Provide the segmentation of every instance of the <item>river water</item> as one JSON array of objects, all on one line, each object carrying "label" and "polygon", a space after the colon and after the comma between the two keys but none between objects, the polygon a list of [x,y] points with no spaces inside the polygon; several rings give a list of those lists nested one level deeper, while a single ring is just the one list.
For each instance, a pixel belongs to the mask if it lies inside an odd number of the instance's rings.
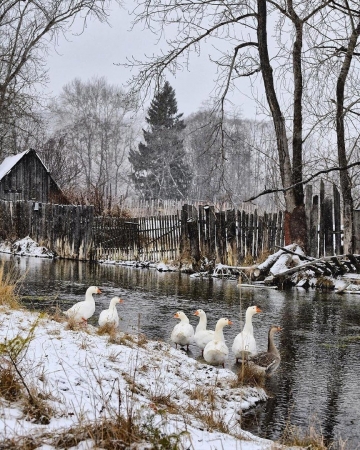
[{"label": "river water", "polygon": [[[266,349],[268,327],[276,323],[285,329],[275,338],[282,357],[280,368],[268,382],[266,388],[271,394],[271,399],[244,413],[242,426],[256,435],[272,439],[279,439],[289,424],[306,428],[315,424],[329,442],[341,438],[347,441],[346,450],[360,448],[360,295],[342,294],[298,290],[280,291],[264,288],[238,288],[236,281],[213,279],[190,278],[187,274],[158,272],[153,269],[145,269],[63,260],[54,260],[12,256],[0,253],[0,260],[5,262],[6,267],[15,266],[23,280],[21,284],[21,296],[29,309],[52,309],[58,306],[64,311],[77,301],[81,301],[88,286],[97,284],[103,292],[95,297],[97,311],[89,322],[96,325],[99,312],[108,307],[110,299],[118,294],[125,302],[117,307],[121,317],[120,328],[125,331],[143,333],[149,338],[170,342],[171,331],[177,321],[172,317],[177,310],[184,310],[195,328],[199,319],[191,314],[200,307],[208,313],[208,328],[214,328],[219,317],[229,317],[235,324],[224,330],[225,338],[230,349],[234,338],[242,328],[245,308],[257,303],[264,311],[253,318],[254,332],[259,351]],[[192,345],[188,356],[201,360],[199,349]],[[236,371],[235,361],[231,352],[227,366]]]}]

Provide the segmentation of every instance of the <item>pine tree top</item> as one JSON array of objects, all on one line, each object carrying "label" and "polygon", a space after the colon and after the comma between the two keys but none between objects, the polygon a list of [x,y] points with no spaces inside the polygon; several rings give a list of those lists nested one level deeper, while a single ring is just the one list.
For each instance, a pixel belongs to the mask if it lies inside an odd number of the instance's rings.
[{"label": "pine tree top", "polygon": [[155,95],[150,105],[146,119],[147,123],[153,128],[160,128],[164,127],[169,129],[175,127],[179,129],[185,128],[183,121],[179,119],[184,115],[182,114],[177,114],[178,110],[175,94],[175,91],[167,80],[162,87]]}]

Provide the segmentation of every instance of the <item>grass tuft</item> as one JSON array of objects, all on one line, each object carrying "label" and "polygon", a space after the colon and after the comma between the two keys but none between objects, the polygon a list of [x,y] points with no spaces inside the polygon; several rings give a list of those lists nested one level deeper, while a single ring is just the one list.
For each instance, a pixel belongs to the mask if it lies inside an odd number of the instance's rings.
[{"label": "grass tuft", "polygon": [[14,267],[5,273],[4,267],[3,263],[0,267],[0,306],[7,306],[13,309],[20,309],[21,307],[19,297],[17,291],[17,283],[19,282],[18,275]]},{"label": "grass tuft", "polygon": [[233,388],[244,386],[259,387],[264,387],[266,378],[265,375],[255,368],[257,367],[244,362],[241,367],[237,373],[237,379],[233,381],[230,385]]},{"label": "grass tuft", "polygon": [[283,435],[281,439],[281,444],[289,446],[293,446],[304,447],[313,450],[327,450],[328,448],[325,442],[323,435],[317,431],[316,427],[310,425],[307,431],[303,430],[299,427],[288,424],[285,429]]},{"label": "grass tuft", "polygon": [[97,330],[97,334],[101,336],[106,335],[108,335],[110,341],[114,341],[116,339],[118,328],[112,323],[105,323],[104,325],[100,326],[99,327]]},{"label": "grass tuft", "polygon": [[0,371],[0,396],[9,401],[16,401],[21,395],[22,389],[22,385],[19,381],[16,373],[13,367],[9,365],[5,365]]}]

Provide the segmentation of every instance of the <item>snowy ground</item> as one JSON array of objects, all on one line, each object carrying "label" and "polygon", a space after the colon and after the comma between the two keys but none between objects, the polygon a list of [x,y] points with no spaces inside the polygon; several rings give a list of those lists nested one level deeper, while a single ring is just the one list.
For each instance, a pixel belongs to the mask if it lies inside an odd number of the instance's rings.
[{"label": "snowy ground", "polygon": [[45,247],[41,246],[36,242],[28,236],[24,238],[19,240],[18,240],[13,243],[7,242],[9,241],[0,242],[0,253],[9,253],[21,256],[30,256],[46,258],[53,258],[54,254],[49,250]]},{"label": "snowy ground", "polygon": [[[85,424],[89,427],[103,418],[115,417],[119,413],[125,417],[131,412],[137,423],[151,423],[153,428],[166,434],[183,432],[181,439],[181,448],[201,450],[222,449],[230,450],[237,449],[247,450],[276,449],[273,442],[256,437],[240,429],[241,412],[267,397],[262,388],[239,387],[233,388],[229,385],[237,376],[229,369],[217,368],[199,363],[164,342],[150,341],[118,332],[115,339],[110,340],[109,335],[98,336],[96,328],[89,325],[82,329],[68,330],[67,323],[45,316],[40,318],[28,346],[19,358],[19,368],[30,391],[43,400],[51,411],[48,423],[41,425],[26,415],[22,401],[12,402],[0,398],[0,441],[31,435],[39,444],[37,448],[43,450],[54,450],[54,436],[65,432],[72,427]],[[18,335],[25,338],[39,315],[25,310],[9,310],[4,307],[0,311],[0,347]],[[78,450],[97,448],[92,440],[87,439],[73,448]],[[5,362],[6,354],[0,355],[2,368]],[[206,418],[212,416],[212,427]]]}]

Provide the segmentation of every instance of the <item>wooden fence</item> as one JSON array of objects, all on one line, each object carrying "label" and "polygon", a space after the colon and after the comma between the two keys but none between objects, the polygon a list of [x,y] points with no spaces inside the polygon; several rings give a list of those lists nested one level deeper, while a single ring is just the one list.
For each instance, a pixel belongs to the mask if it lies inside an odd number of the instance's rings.
[{"label": "wooden fence", "polygon": [[[94,217],[93,207],[88,206],[55,205],[21,201],[13,202],[0,200],[0,239],[16,240],[28,235],[40,244],[46,246],[60,257],[93,260],[184,261],[198,262],[203,258],[220,263],[236,266],[255,259],[265,252],[274,252],[284,244],[283,215],[282,211],[267,213],[250,207],[238,208],[225,206],[222,210],[213,205],[199,204],[182,204],[177,212],[172,211],[174,204],[170,203],[165,215],[159,208],[156,214],[148,216],[143,214],[135,218]],[[342,231],[340,207],[340,196],[336,186],[327,187],[321,182],[319,192],[314,195],[312,186],[307,186],[305,200],[309,241],[310,256],[317,257],[342,253]],[[360,211],[354,211],[357,247],[360,247]],[[360,248],[354,251],[360,254]]]},{"label": "wooden fence", "polygon": [[249,212],[234,209],[216,212],[214,206],[196,206],[184,204],[178,214],[160,216],[142,217],[135,219],[114,219],[94,218],[94,258],[98,260],[110,259],[115,260],[162,261],[172,261],[176,260],[198,262],[203,258],[229,265],[237,265],[247,258],[253,258],[265,251],[272,251],[283,243],[282,212],[259,216],[256,210]]}]

